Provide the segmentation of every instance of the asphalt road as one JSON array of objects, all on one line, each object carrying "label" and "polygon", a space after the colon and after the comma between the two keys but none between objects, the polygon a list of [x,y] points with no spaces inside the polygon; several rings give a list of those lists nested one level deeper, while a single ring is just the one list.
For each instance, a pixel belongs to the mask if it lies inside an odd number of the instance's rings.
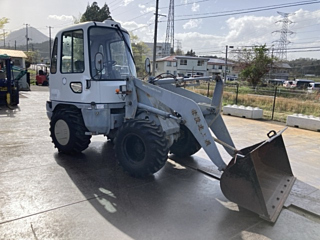
[{"label": "asphalt road", "polygon": [[[293,172],[298,179],[278,219],[275,224],[268,223],[255,214],[227,200],[221,192],[219,181],[209,175],[218,173],[215,167],[202,150],[190,159],[176,159],[171,155],[165,167],[153,176],[145,179],[135,179],[126,175],[118,165],[114,156],[113,145],[101,136],[94,136],[88,149],[78,156],[68,156],[58,153],[51,142],[49,130],[49,121],[46,115],[45,103],[49,96],[47,87],[33,86],[30,92],[22,92],[19,107],[13,111],[1,106],[0,115],[0,239],[158,239],[264,239],[320,239],[320,133],[294,128],[288,128],[283,135]],[[237,147],[242,148],[265,139],[267,132],[273,129],[277,131],[285,127],[283,124],[224,116],[225,121]],[[228,161],[229,157],[221,150],[223,157]]]}]

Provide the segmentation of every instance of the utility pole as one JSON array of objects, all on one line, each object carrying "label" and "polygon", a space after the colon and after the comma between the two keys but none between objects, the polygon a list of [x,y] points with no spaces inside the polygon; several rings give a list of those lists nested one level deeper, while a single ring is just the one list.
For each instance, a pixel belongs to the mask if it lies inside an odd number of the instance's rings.
[{"label": "utility pole", "polygon": [[50,60],[51,52],[52,44],[51,31],[52,27],[50,26],[48,26],[49,30],[49,58]]},{"label": "utility pole", "polygon": [[16,49],[16,39],[15,41],[15,51]]},{"label": "utility pole", "polygon": [[28,28],[29,24],[23,24],[26,25],[26,37],[25,35],[26,39],[26,43],[27,53],[28,51],[28,43],[30,39],[29,40],[28,33]]},{"label": "utility pole", "polygon": [[158,12],[159,4],[159,0],[156,0],[156,5],[155,22],[154,38],[153,55],[153,62],[152,71],[152,75],[155,76],[156,59],[156,54],[157,40],[157,36],[158,20]]},{"label": "utility pole", "polygon": [[228,52],[228,48],[233,48],[233,46],[230,46],[226,45],[226,51],[225,55],[226,53],[225,60],[225,70],[224,77],[225,81],[224,79],[225,83],[227,80],[227,67],[228,69],[227,64],[227,60]]}]

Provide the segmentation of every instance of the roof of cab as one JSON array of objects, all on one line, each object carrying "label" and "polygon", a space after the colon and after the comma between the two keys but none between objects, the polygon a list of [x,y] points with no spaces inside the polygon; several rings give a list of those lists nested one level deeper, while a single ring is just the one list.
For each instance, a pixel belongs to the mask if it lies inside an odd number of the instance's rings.
[{"label": "roof of cab", "polygon": [[92,21],[75,24],[65,28],[61,30],[56,34],[59,35],[63,32],[69,31],[72,30],[76,30],[80,28],[83,29],[87,29],[92,26],[97,26],[106,27],[117,28],[116,26],[118,25],[122,31],[128,32],[127,31],[127,30],[121,27],[121,24],[112,20],[106,19],[108,20],[106,20],[102,22],[98,22]]}]

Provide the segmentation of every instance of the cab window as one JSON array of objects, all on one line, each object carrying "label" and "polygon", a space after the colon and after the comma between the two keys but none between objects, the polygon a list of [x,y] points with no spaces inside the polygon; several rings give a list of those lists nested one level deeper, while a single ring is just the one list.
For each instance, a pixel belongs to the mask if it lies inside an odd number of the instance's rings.
[{"label": "cab window", "polygon": [[52,52],[51,61],[50,73],[53,74],[55,74],[57,70],[57,52],[58,44],[58,40],[59,39],[55,38]]},{"label": "cab window", "polygon": [[76,30],[74,31],[70,31],[63,33],[62,38],[62,45],[61,66],[61,72],[64,73],[80,73],[84,72],[84,52],[83,31],[81,30]]}]

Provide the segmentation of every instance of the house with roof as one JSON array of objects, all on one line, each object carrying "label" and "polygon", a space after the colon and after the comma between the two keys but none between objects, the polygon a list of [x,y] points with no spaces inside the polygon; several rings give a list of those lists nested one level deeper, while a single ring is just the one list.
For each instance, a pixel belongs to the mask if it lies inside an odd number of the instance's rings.
[{"label": "house with roof", "polygon": [[[214,58],[210,58],[208,62],[208,75],[211,76],[218,74],[219,74],[224,77],[225,72],[225,68],[226,64],[225,59]],[[233,68],[235,64],[233,62],[227,61],[227,76],[230,75],[234,76],[238,75],[233,72]]]},{"label": "house with roof", "polygon": [[265,75],[271,79],[277,79],[288,80],[289,78],[289,73],[292,68],[291,67],[288,63],[282,62],[277,62],[272,64],[270,71]]},{"label": "house with roof", "polygon": [[[12,58],[11,59],[15,67],[17,67],[21,69],[25,69],[26,68],[25,61],[27,57],[25,53],[22,51],[18,50],[4,49],[0,49],[0,55],[7,55]],[[27,82],[27,77],[25,74],[19,81],[19,88],[22,90],[30,90],[29,84]],[[21,71],[14,70],[14,76],[16,76],[21,73],[19,72]]]},{"label": "house with roof", "polygon": [[156,60],[156,72],[155,70],[156,75],[163,73],[167,73],[175,75],[192,77],[190,76],[208,76],[207,65],[209,58],[198,57],[186,56],[167,56],[169,57],[160,58]]}]

